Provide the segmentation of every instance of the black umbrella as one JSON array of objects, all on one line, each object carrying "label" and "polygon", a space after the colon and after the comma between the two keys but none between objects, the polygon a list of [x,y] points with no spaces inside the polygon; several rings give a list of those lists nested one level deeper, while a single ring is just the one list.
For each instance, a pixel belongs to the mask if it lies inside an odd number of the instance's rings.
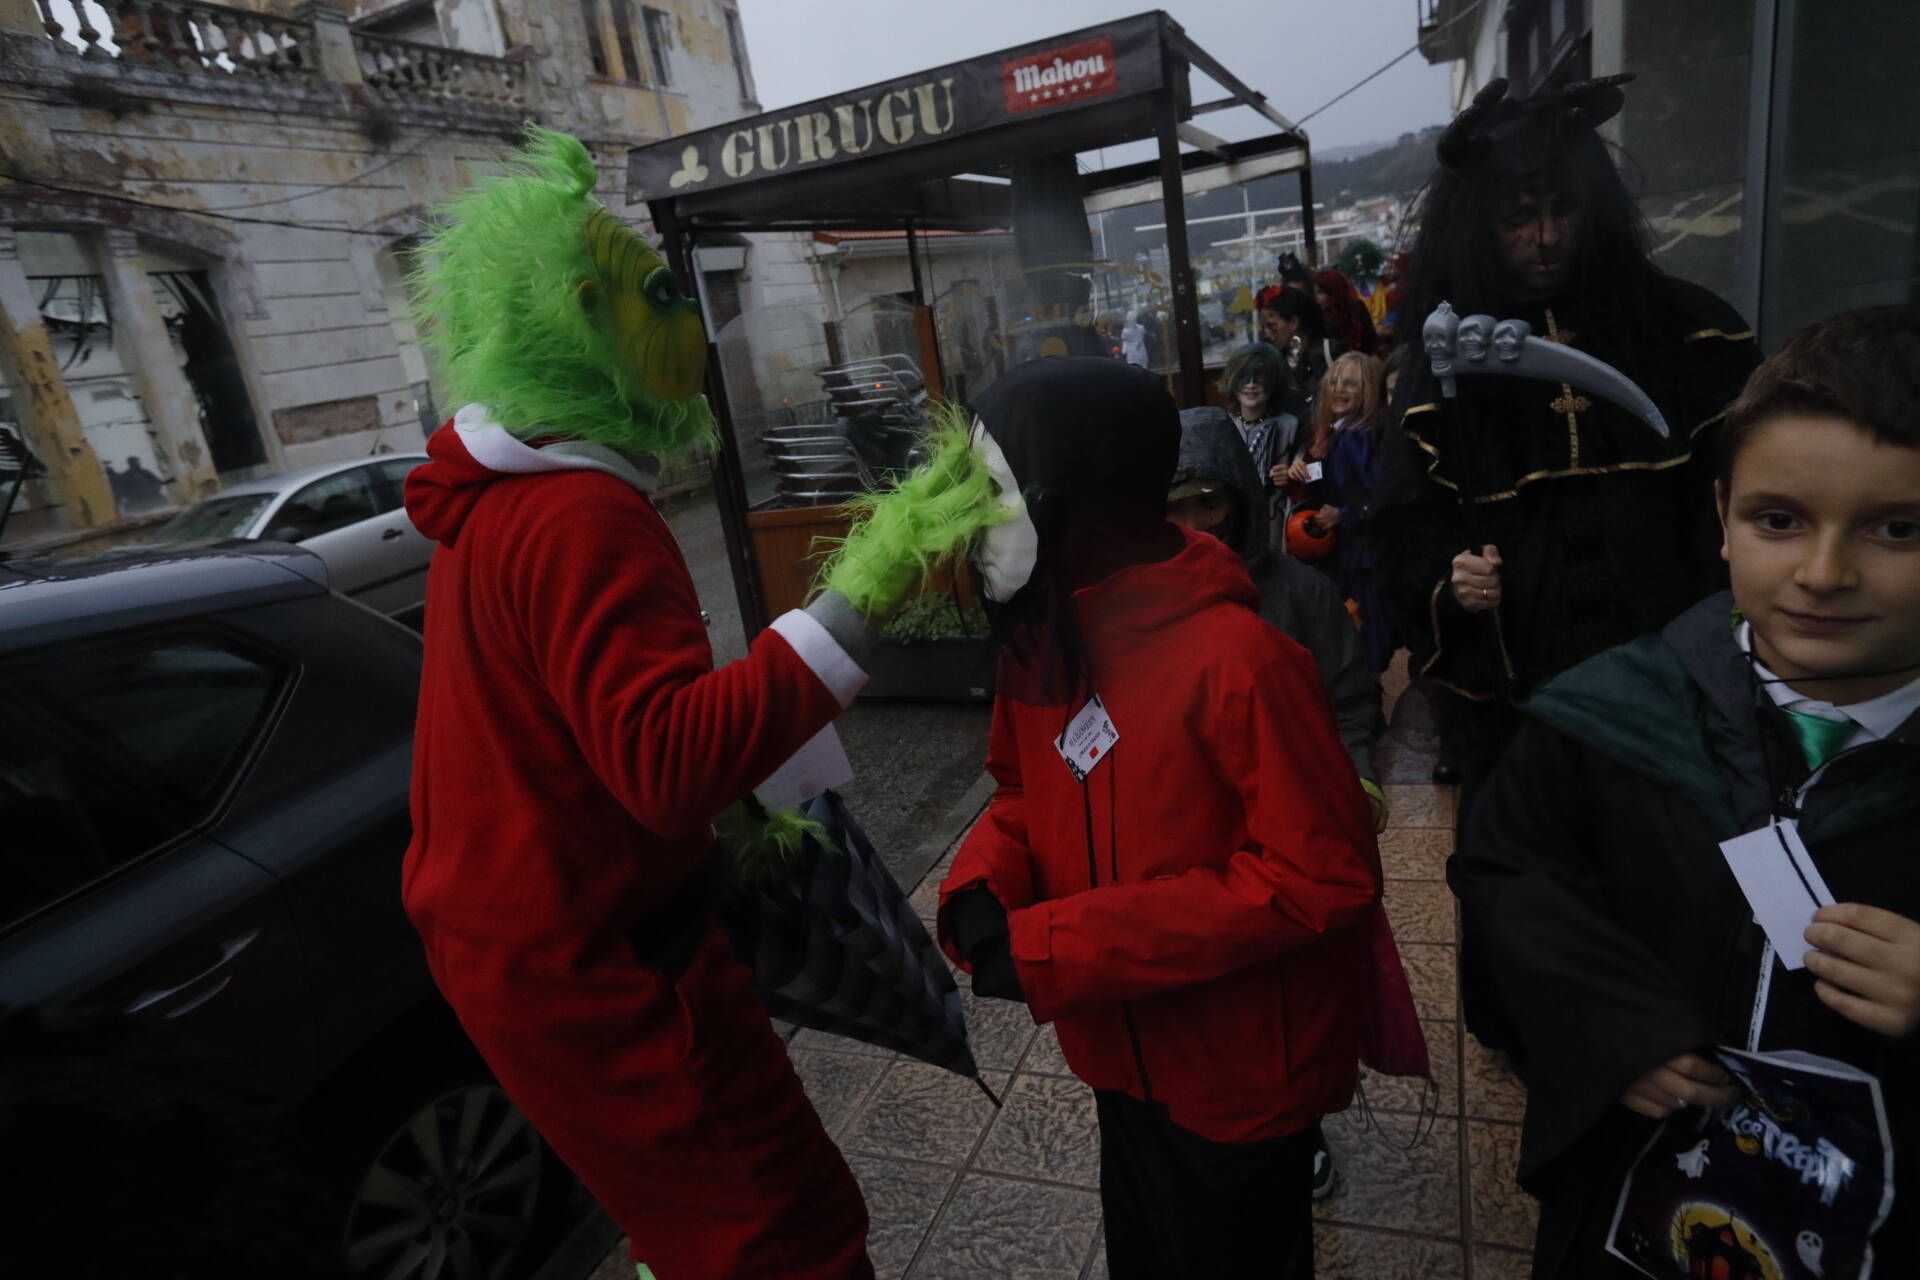
[{"label": "black umbrella", "polygon": [[802,814],[825,829],[827,841],[804,835],[800,851],[776,875],[733,884],[721,892],[719,913],[737,954],[752,970],[757,993],[771,1015],[795,1024],[890,1049],[973,1079],[998,1107],[999,1100],[981,1078],[970,1049],[958,989],[941,953],[865,834],[836,793],[828,791],[804,805]]}]

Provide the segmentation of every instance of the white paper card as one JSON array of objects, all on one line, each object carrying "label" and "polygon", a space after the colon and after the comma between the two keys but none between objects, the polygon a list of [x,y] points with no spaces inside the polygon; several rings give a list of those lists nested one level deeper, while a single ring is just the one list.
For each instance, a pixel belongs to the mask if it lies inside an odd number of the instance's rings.
[{"label": "white paper card", "polygon": [[852,766],[834,727],[830,724],[810,739],[755,790],[756,797],[771,813],[793,809],[827,790],[844,787],[853,777]]},{"label": "white paper card", "polygon": [[1076,779],[1083,780],[1111,750],[1118,737],[1118,733],[1100,698],[1096,694],[1070,722],[1062,736],[1056,740],[1056,746],[1070,771]]},{"label": "white paper card", "polygon": [[1323,478],[1324,464],[1316,461],[1307,463],[1306,471],[1308,482],[1318,482]]},{"label": "white paper card", "polygon": [[1835,902],[1798,833],[1796,823],[1789,818],[1721,843],[1721,851],[1781,962],[1789,970],[1802,970],[1808,945],[1803,935],[1817,909]]}]

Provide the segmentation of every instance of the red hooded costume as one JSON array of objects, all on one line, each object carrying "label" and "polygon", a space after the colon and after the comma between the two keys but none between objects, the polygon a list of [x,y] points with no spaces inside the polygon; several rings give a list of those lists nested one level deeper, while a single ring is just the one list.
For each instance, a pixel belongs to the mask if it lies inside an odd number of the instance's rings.
[{"label": "red hooded costume", "polygon": [[1074,595],[1095,687],[1120,735],[1081,785],[1054,746],[1070,709],[1034,696],[1035,678],[1005,658],[989,742],[988,767],[999,788],[960,852],[941,890],[940,939],[963,967],[948,906],[956,894],[984,884],[1007,910],[1010,954],[1034,1019],[1054,1022],[1067,1063],[1090,1086],[1164,1104],[1174,1124],[1216,1143],[1252,1143],[1292,1133],[1350,1103],[1361,1058],[1390,1074],[1427,1075],[1425,1047],[1381,903],[1381,872],[1368,802],[1337,735],[1327,692],[1308,651],[1259,618],[1257,593],[1238,554],[1210,535],[1189,533],[1182,551],[1162,562],[1133,565]]},{"label": "red hooded costume", "polygon": [[801,612],[778,618],[742,660],[715,671],[691,578],[639,471],[614,451],[576,441],[534,450],[469,405],[430,440],[430,461],[408,476],[405,507],[418,529],[441,544],[430,569],[412,795],[413,840],[404,865],[403,896],[439,986],[506,1090],[625,1231],[661,1280],[867,1276],[865,1205],[718,926],[697,920],[678,976],[639,960],[649,931],[685,923],[663,909],[711,850],[713,817],[746,794],[849,704],[866,677],[820,624]]}]

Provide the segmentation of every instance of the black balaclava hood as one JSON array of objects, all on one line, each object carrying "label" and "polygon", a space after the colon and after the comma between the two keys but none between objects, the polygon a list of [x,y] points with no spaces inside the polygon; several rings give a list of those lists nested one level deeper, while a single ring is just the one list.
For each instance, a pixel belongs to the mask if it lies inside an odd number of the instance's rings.
[{"label": "black balaclava hood", "polygon": [[1031,508],[1037,499],[1078,498],[1135,502],[1156,496],[1163,500],[1178,455],[1180,430],[1177,408],[1160,380],[1142,369],[1109,358],[1065,357],[1032,361],[1010,369],[974,402],[974,413],[1001,448]]},{"label": "black balaclava hood", "polygon": [[1182,435],[1177,467],[1168,488],[1192,481],[1224,486],[1234,499],[1235,513],[1231,520],[1229,545],[1249,563],[1260,558],[1268,549],[1265,490],[1239,431],[1226,410],[1209,406],[1180,411]]},{"label": "black balaclava hood", "polygon": [[1177,407],[1160,380],[1142,369],[1109,358],[1067,357],[1036,360],[1012,368],[972,403],[974,415],[998,445],[1018,483],[1039,539],[1038,561],[1031,579],[1010,601],[985,605],[998,633],[1022,659],[1032,658],[1035,641],[1047,645],[1045,683],[1054,691],[1061,676],[1070,684],[1080,675],[1081,649],[1068,589],[1056,564],[1066,533],[1078,515],[1112,505],[1164,504],[1178,457],[1181,432]]}]

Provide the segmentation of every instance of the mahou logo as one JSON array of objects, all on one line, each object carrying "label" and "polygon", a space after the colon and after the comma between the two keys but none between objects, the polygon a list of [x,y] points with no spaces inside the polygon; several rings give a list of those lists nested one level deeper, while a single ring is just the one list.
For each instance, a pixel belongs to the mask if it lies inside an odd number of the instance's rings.
[{"label": "mahou logo", "polygon": [[1013,114],[1072,103],[1114,92],[1118,85],[1111,37],[1102,37],[1067,46],[1026,55],[1003,64],[1003,83],[1007,113]]}]

